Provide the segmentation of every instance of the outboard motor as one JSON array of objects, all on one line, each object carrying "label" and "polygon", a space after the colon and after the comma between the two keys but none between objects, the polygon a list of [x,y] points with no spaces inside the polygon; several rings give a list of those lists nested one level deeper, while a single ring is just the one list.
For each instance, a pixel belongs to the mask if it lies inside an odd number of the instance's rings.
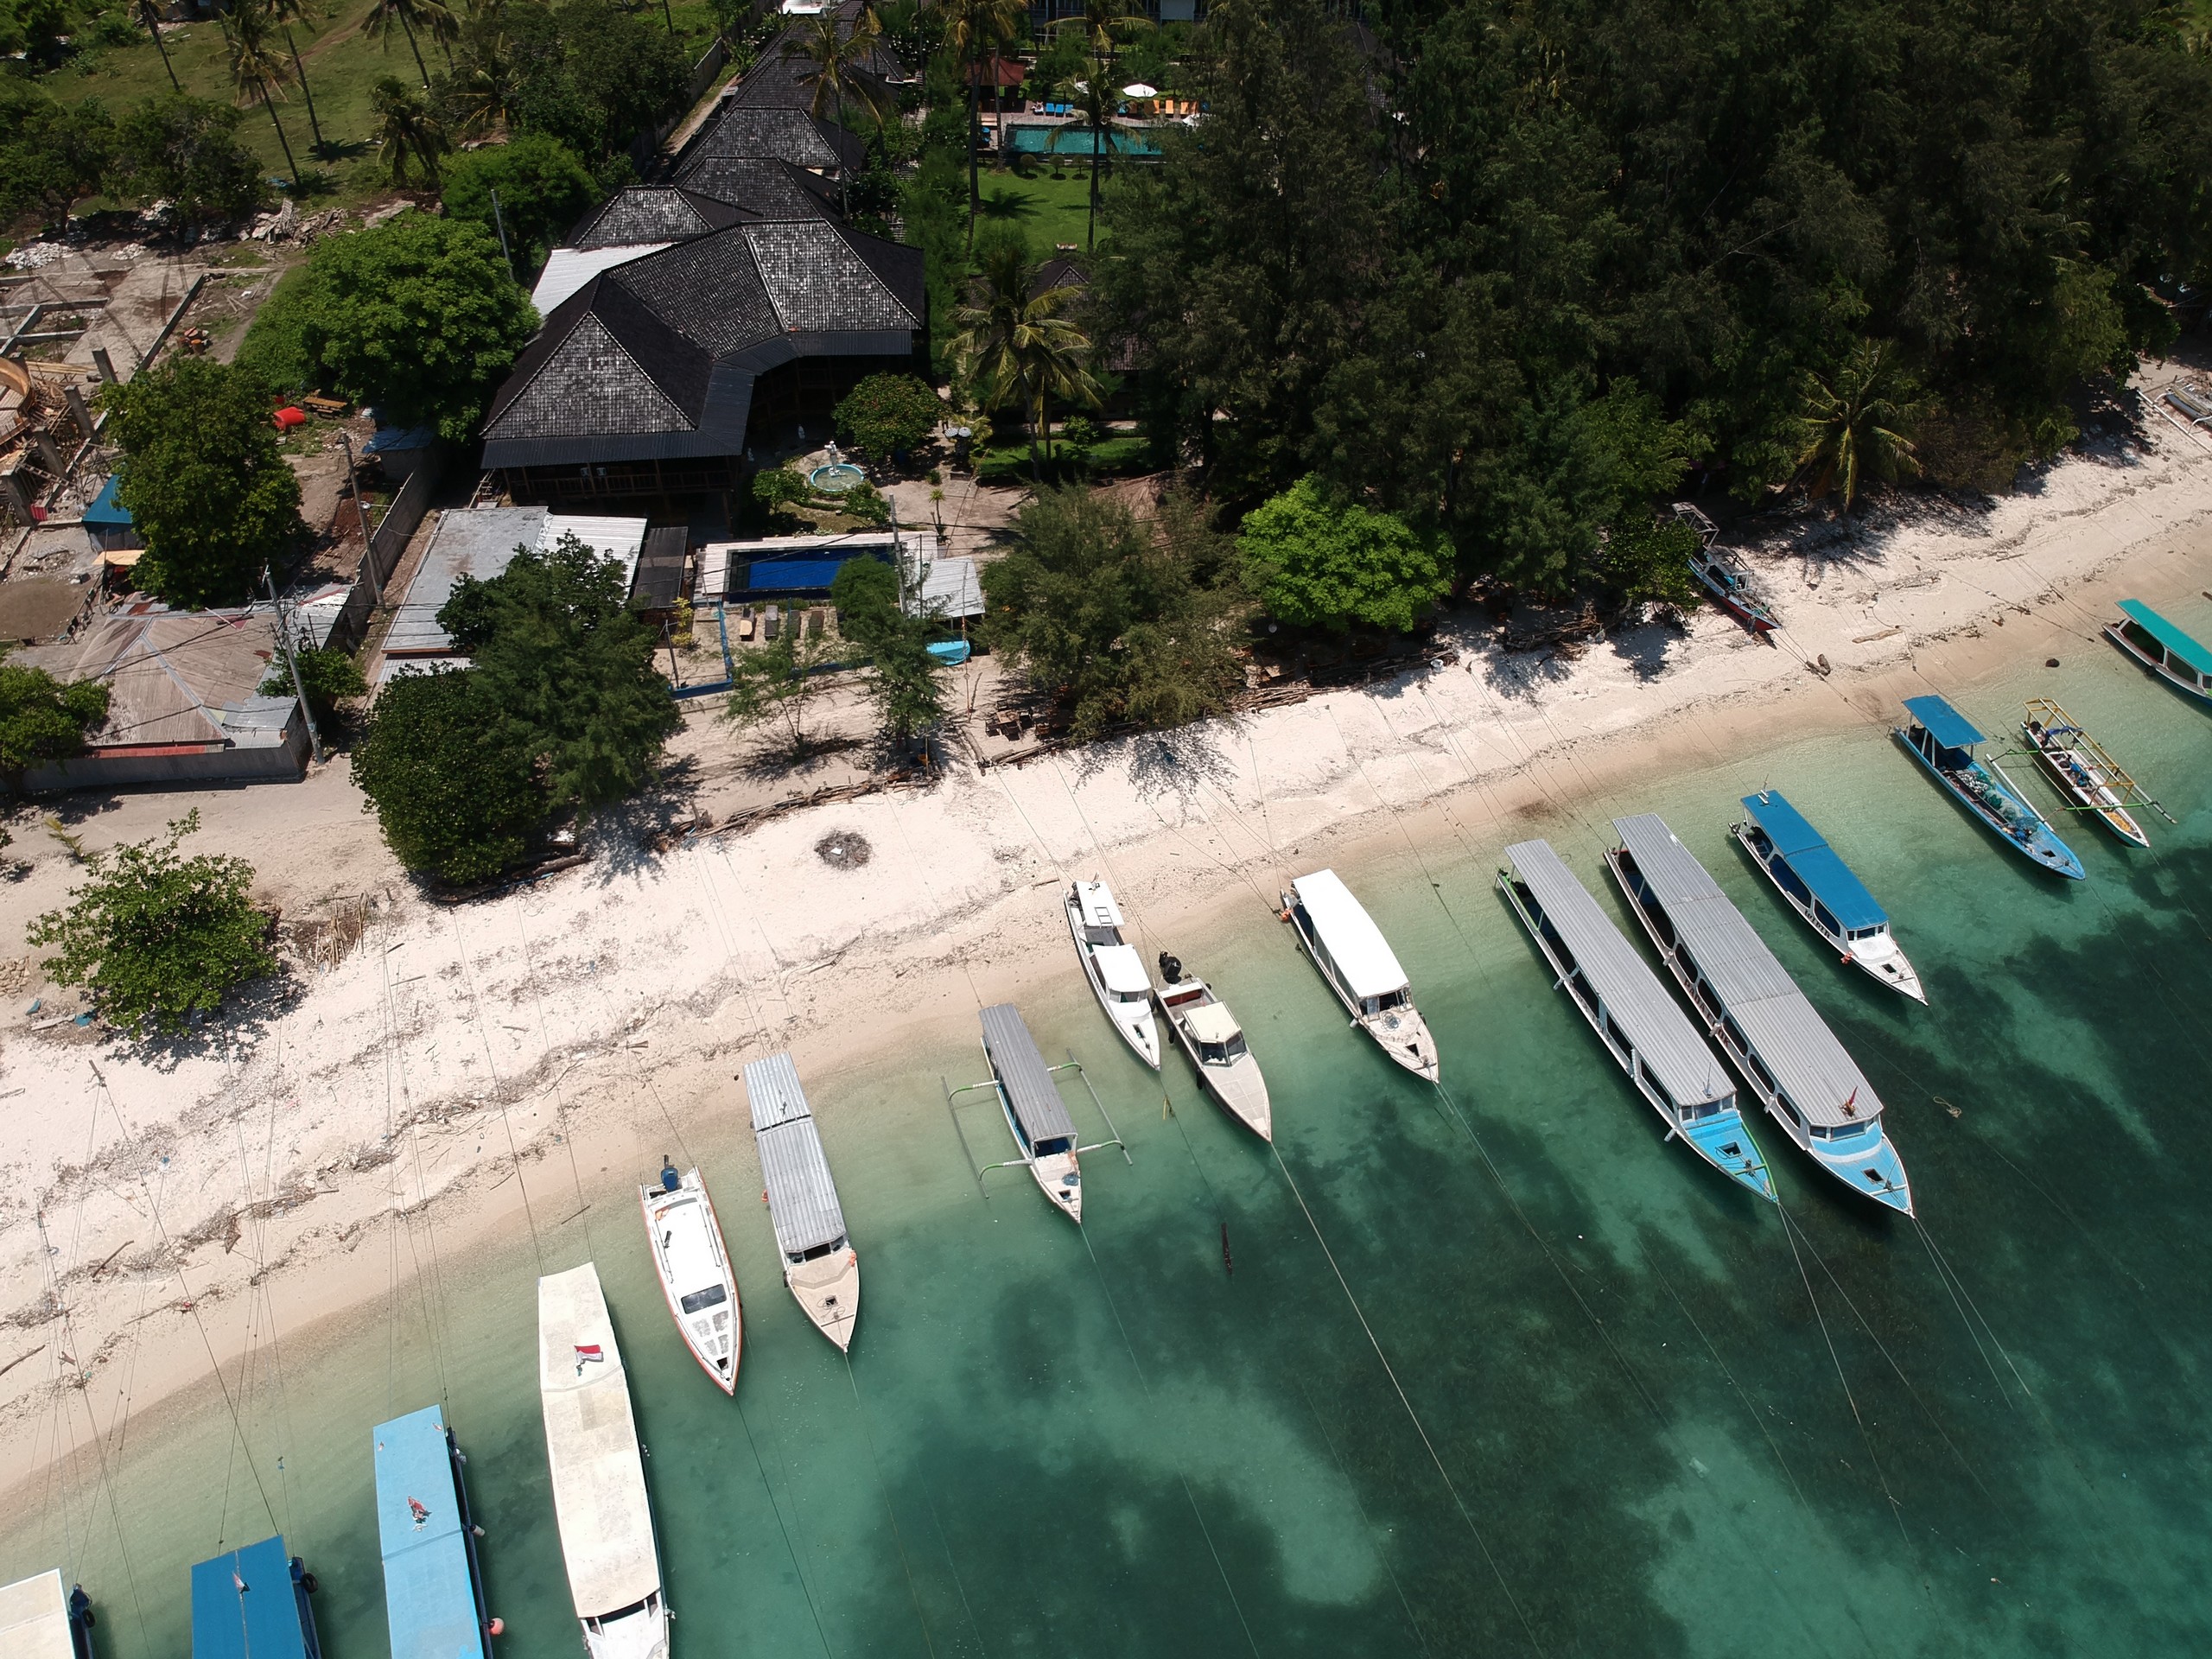
[{"label": "outboard motor", "polygon": [[672,1193],[681,1190],[681,1175],[672,1164],[667,1160],[664,1154],[663,1167],[660,1172],[660,1178],[664,1192]]},{"label": "outboard motor", "polygon": [[1159,956],[1159,963],[1164,982],[1171,985],[1183,982],[1184,971],[1179,958],[1163,950]]}]

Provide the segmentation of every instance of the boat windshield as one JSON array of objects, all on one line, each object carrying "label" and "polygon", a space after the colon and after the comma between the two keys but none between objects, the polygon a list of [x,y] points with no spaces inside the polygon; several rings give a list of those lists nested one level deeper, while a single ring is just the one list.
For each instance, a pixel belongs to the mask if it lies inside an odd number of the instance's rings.
[{"label": "boat windshield", "polygon": [[1075,1149],[1073,1136],[1058,1136],[1034,1142],[1033,1148],[1033,1156],[1045,1157],[1071,1153]]},{"label": "boat windshield", "polygon": [[1408,999],[1406,989],[1402,988],[1376,997],[1363,997],[1360,1004],[1363,1014],[1374,1014],[1407,1006]]},{"label": "boat windshield", "polygon": [[727,1290],[721,1283],[716,1283],[682,1297],[679,1303],[684,1314],[692,1314],[719,1305],[727,1300]]},{"label": "boat windshield", "polygon": [[1878,1137],[1880,1131],[1879,1118],[1878,1114],[1860,1121],[1834,1125],[1809,1125],[1810,1135],[1815,1139],[1835,1141],[1848,1140],[1870,1133]]},{"label": "boat windshield", "polygon": [[1878,937],[1886,931],[1885,927],[1878,925],[1852,930],[1847,937],[1853,941]]}]

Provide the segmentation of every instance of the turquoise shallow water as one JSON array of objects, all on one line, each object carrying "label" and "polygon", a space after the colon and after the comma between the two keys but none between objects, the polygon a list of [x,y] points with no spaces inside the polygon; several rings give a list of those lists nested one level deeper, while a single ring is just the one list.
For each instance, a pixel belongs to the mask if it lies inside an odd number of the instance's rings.
[{"label": "turquoise shallow water", "polygon": [[[2056,693],[2179,816],[2146,858],[2074,823],[2089,880],[2062,887],[1998,849],[1875,728],[1782,747],[1572,804],[1573,768],[1547,772],[1562,805],[1503,833],[1339,865],[1393,941],[1440,1037],[1448,1092],[1414,1084],[1358,1040],[1262,906],[1197,940],[1147,921],[1242,1011],[1273,1085],[1283,1166],[1203,1101],[1175,1060],[1161,1090],[1121,1052],[1071,969],[1023,999],[1043,1048],[1082,1055],[1135,1161],[1090,1154],[1082,1233],[1052,1214],[1020,1171],[996,1173],[981,1201],[938,1087],[980,1075],[970,1042],[809,1082],[864,1264],[862,1322],[849,1370],[780,1289],[735,1085],[719,1136],[693,1142],[717,1189],[746,1296],[747,1350],[734,1406],[698,1376],[664,1311],[626,1191],[602,1186],[582,1217],[540,1227],[546,1266],[598,1260],[632,1370],[682,1659],[728,1655],[2169,1654],[2212,1647],[2204,1398],[2212,935],[2212,717],[2084,645],[2069,666],[1956,696],[1993,731],[2033,691]],[[80,1483],[4,1530],[0,1577],[61,1562],[97,1595],[105,1656],[181,1655],[188,1562],[280,1524],[321,1579],[321,1626],[332,1659],[385,1654],[368,1435],[380,1417],[442,1399],[467,1452],[504,1655],[574,1653],[534,1393],[534,1256],[527,1243],[456,1262],[330,1342],[292,1344],[238,1390],[250,1470],[219,1401],[126,1446],[105,1484]],[[1598,857],[1613,812],[1662,810],[1764,935],[1884,1093],[1925,1232],[1840,1191],[1767,1126],[1758,1132],[1802,1236],[1673,1146],[1549,982],[1490,883],[1505,840],[1547,834],[1625,926]],[[1725,835],[1738,795],[1769,783],[1789,792],[1887,905],[1931,995],[1922,1010],[1841,967],[1784,910]],[[1007,1145],[988,1105],[959,1116],[980,1157]]]}]

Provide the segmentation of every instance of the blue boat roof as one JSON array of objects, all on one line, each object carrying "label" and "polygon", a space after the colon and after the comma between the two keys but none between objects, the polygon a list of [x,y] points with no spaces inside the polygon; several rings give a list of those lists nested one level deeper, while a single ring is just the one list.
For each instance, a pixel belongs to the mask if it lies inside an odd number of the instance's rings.
[{"label": "blue boat roof", "polygon": [[310,1645],[283,1539],[281,1535],[196,1564],[191,1568],[192,1659],[308,1659],[316,1649]]},{"label": "blue boat roof", "polygon": [[1742,804],[1815,898],[1847,931],[1887,925],[1889,918],[1868,890],[1813,826],[1777,791],[1743,797]]},{"label": "blue boat roof", "polygon": [[2141,601],[2131,599],[2120,601],[2119,609],[2154,637],[2168,652],[2199,675],[2212,676],[2212,650]]},{"label": "blue boat roof", "polygon": [[83,511],[82,520],[87,525],[117,526],[130,525],[133,522],[130,512],[120,505],[117,498],[121,479],[119,473],[110,475],[92,502]]},{"label": "blue boat roof", "polygon": [[373,1433],[377,1505],[392,1659],[483,1659],[485,1649],[454,1471],[440,1407],[433,1405],[377,1427]]},{"label": "blue boat roof", "polygon": [[1985,741],[1985,735],[1940,696],[1930,695],[1905,700],[1904,707],[1939,744],[1949,748],[1967,748]]}]

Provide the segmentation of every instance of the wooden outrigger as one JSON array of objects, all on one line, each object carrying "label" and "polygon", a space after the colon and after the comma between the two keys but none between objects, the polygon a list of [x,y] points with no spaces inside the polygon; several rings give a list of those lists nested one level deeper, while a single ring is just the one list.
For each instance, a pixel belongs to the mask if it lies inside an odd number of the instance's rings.
[{"label": "wooden outrigger", "polygon": [[2133,779],[2102,747],[2050,698],[2038,697],[2027,700],[2028,717],[2021,725],[2029,749],[2072,810],[2094,815],[2123,841],[2147,849],[2149,839],[2128,808],[2153,810],[2171,823],[2178,823]]},{"label": "wooden outrigger", "polygon": [[[994,1094],[1018,1149],[1016,1159],[977,1166],[969,1154],[979,1190],[988,1201],[982,1177],[994,1169],[1026,1166],[1052,1204],[1079,1225],[1082,1218],[1082,1191],[1077,1154],[1113,1146],[1131,1163],[1128,1149],[1079,1062],[1072,1055],[1061,1065],[1046,1065],[1014,1004],[996,1004],[981,1011],[984,1052],[994,1075],[988,1079],[953,1088],[941,1080],[948,1108],[965,1152],[968,1145],[953,1103],[959,1095],[988,1089]],[[1078,1145],[1079,1135],[1056,1083],[1057,1073],[1071,1070],[1081,1078],[1109,1132],[1108,1138],[1089,1145]]]}]

